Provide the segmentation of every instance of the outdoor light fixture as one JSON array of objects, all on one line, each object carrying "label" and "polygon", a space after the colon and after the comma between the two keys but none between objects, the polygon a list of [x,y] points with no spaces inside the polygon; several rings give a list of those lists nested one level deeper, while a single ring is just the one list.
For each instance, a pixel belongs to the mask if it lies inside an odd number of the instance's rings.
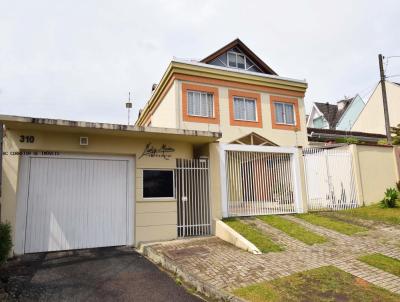
[{"label": "outdoor light fixture", "polygon": [[87,146],[88,144],[88,137],[81,136],[80,139],[80,145],[83,146]]}]

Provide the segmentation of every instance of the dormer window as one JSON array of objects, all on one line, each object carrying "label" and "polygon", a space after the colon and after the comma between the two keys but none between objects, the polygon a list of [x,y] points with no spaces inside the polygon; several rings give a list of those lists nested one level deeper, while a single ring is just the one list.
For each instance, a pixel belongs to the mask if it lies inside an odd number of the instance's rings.
[{"label": "dormer window", "polygon": [[230,67],[242,69],[246,69],[246,59],[245,55],[236,52],[230,51],[228,53],[228,66]]}]

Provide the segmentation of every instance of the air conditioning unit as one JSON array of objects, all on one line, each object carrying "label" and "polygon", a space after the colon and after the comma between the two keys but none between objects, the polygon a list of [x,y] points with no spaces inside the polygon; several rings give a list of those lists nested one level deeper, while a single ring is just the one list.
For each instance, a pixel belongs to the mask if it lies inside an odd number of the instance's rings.
[{"label": "air conditioning unit", "polygon": [[89,142],[88,137],[81,136],[80,139],[80,145],[83,146],[87,146]]}]

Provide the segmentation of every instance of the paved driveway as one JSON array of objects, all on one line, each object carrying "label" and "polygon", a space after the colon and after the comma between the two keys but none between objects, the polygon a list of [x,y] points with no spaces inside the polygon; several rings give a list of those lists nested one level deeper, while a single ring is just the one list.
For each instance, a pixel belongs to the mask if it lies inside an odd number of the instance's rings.
[{"label": "paved driveway", "polygon": [[85,250],[72,252],[29,255],[20,261],[11,261],[5,269],[0,270],[0,282],[8,293],[10,301],[112,301],[198,301],[202,300],[187,293],[183,287],[177,285],[174,280],[165,273],[161,271],[153,264],[139,254],[125,248],[100,248],[102,249]]}]

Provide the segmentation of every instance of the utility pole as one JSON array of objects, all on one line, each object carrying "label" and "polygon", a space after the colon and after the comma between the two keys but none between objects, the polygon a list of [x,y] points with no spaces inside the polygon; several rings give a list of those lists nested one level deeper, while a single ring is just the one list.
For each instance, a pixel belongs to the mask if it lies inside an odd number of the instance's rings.
[{"label": "utility pole", "polygon": [[128,102],[125,103],[128,113],[128,121],[127,125],[129,126],[130,124],[130,111],[132,107],[132,103],[130,97],[131,93],[129,91]]},{"label": "utility pole", "polygon": [[385,125],[387,140],[388,144],[391,145],[392,143],[391,135],[390,130],[390,125],[388,108],[386,91],[385,78],[384,70],[383,65],[383,58],[382,54],[379,54],[378,59],[379,59],[380,77],[380,81],[382,90],[382,94],[383,106],[384,111]]}]

